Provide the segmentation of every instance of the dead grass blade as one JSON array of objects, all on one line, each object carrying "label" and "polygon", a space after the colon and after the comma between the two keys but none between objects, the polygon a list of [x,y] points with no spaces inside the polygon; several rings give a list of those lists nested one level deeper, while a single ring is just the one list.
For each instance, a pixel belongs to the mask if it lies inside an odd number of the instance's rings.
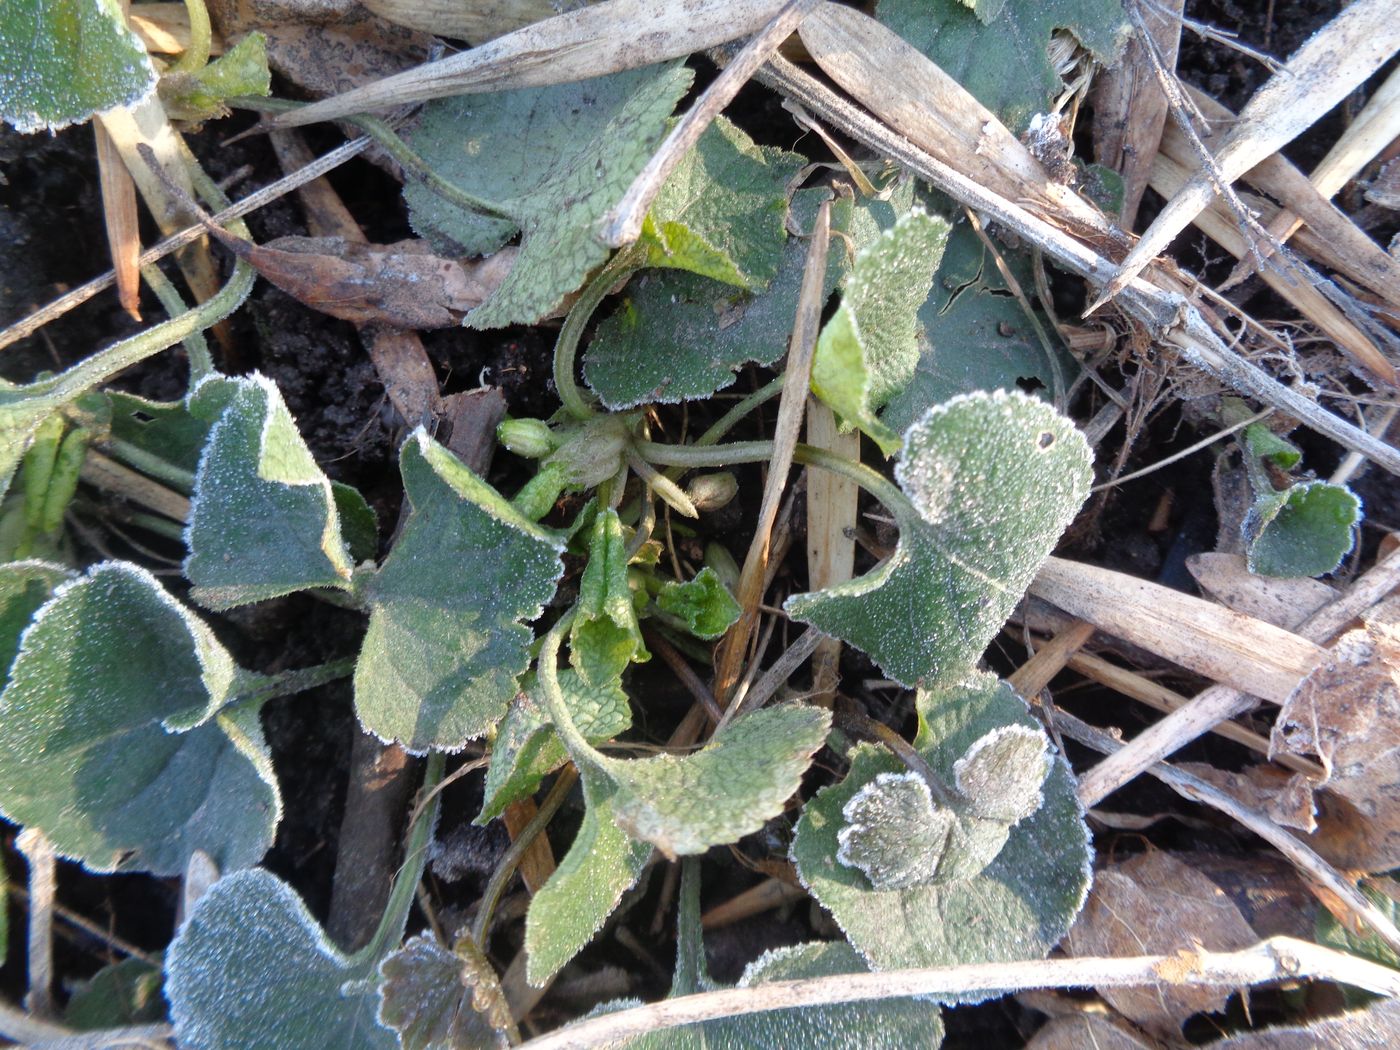
[{"label": "dead grass blade", "polygon": [[429,63],[272,119],[269,126],[283,128],[418,102],[442,96],[540,86],[571,82],[649,65],[713,47],[758,32],[784,5],[786,0],[609,0],[531,24],[483,45],[439,61]]},{"label": "dead grass blade", "polygon": [[135,321],[140,321],[139,217],[137,210],[135,185],[121,157],[101,123],[93,122],[103,214],[119,299],[122,307]]}]

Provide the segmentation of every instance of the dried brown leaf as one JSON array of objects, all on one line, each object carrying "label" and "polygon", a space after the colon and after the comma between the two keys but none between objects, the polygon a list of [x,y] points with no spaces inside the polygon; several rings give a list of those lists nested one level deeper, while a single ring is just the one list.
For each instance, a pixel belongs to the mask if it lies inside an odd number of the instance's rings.
[{"label": "dried brown leaf", "polygon": [[1097,1050],[1155,1050],[1161,1045],[1135,1033],[1122,1023],[1101,1015],[1081,1014],[1076,1016],[1056,1018],[1044,1025],[1026,1045],[1026,1050],[1083,1050],[1088,1047]]},{"label": "dried brown leaf", "polygon": [[[1204,948],[1224,951],[1242,949],[1258,939],[1235,905],[1213,881],[1164,852],[1154,850],[1098,872],[1087,903],[1067,938],[1068,951],[1075,956],[1129,956],[1194,951]],[[1233,989],[1222,987],[1187,987],[1160,984],[1125,988],[1100,988],[1099,993],[1122,1014],[1161,1037],[1179,1037],[1181,1024],[1194,1013],[1220,1011]]]},{"label": "dried brown leaf", "polygon": [[1193,555],[1186,559],[1187,567],[1203,592],[1229,608],[1288,630],[1294,630],[1311,615],[1338,597],[1338,592],[1327,584],[1315,579],[1267,577],[1249,572],[1244,555],[1212,552]]},{"label": "dried brown leaf", "polygon": [[1316,1050],[1321,1046],[1333,1050],[1387,1050],[1400,1044],[1400,1000],[1381,1001],[1366,1009],[1315,1022],[1306,1026],[1268,1029],[1244,1034],[1212,1044],[1213,1050]]}]

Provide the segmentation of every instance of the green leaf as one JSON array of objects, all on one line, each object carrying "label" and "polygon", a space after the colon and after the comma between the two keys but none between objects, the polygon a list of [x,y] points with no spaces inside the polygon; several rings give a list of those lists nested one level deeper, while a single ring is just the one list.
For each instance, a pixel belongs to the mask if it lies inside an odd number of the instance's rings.
[{"label": "green leaf", "polygon": [[221,878],[196,906],[170,946],[166,961],[166,992],[179,1045],[190,1050],[246,1050],[255,1046],[288,1050],[396,1050],[399,1044],[393,1033],[378,1023],[372,977],[377,960],[345,956],[329,941],[298,895],[272,873],[254,869]]},{"label": "green leaf", "polygon": [[222,610],[314,587],[349,589],[353,565],[341,535],[339,517],[331,484],[314,460],[273,382],[257,374],[249,378],[213,380],[231,387],[226,407],[212,428],[197,472],[186,539],[189,551],[183,570],[194,585],[192,596],[206,607]]},{"label": "green leaf", "polygon": [[438,99],[428,104],[409,142],[438,174],[459,189],[498,208],[508,219],[468,212],[436,195],[427,185],[411,180],[404,191],[414,228],[445,250],[461,254],[489,254],[519,230],[523,238],[513,269],[493,295],[466,317],[466,324],[479,329],[534,322],[553,309],[608,257],[609,251],[596,237],[597,222],[621,197],[664,135],[666,119],[689,86],[693,75],[679,64],[666,64],[556,86]]},{"label": "green leaf", "polygon": [[351,486],[332,480],[331,487],[341,531],[348,554],[356,563],[373,560],[378,553],[378,521],[376,513],[359,491]]},{"label": "green leaf", "polygon": [[909,685],[961,678],[1002,625],[1086,496],[1091,478],[1089,446],[1071,423],[1048,406],[1018,392],[963,395],[929,411],[907,431],[896,476],[913,509],[893,507],[901,532],[895,553],[869,574],[824,591],[791,596],[784,606],[790,614],[867,652],[890,677]]},{"label": "green leaf", "polygon": [[1034,114],[1046,112],[1065,87],[1048,51],[1053,32],[1067,29],[1099,62],[1110,66],[1128,37],[1129,28],[1119,0],[980,0],[972,5],[963,0],[879,0],[875,16],[948,72],[1015,133],[1022,134]]},{"label": "green leaf", "polygon": [[[1041,318],[1041,326],[1053,341],[1055,359],[1051,361],[1025,312],[1011,292],[993,257],[966,220],[954,224],[931,293],[918,311],[918,360],[910,383],[892,396],[881,417],[883,424],[902,433],[927,410],[959,394],[1015,388],[1028,382],[1047,392],[1054,389],[1057,368],[1062,375],[1073,375],[1078,365],[1063,348],[1047,318]],[[1033,270],[1026,254],[1002,247],[1001,254],[1023,290],[1034,288]]]},{"label": "green leaf", "polygon": [[520,515],[511,504],[420,429],[402,446],[400,466],[412,512],[384,566],[364,584],[371,617],[355,675],[356,711],[367,730],[419,754],[430,748],[453,750],[488,731],[504,714],[529,661],[530,631],[521,621],[538,617],[562,573],[560,538]]},{"label": "green leaf", "polygon": [[[567,761],[568,754],[550,722],[535,679],[529,675],[525,691],[516,698],[501,723],[492,746],[490,762],[483,791],[485,801],[475,823],[483,825],[501,814],[509,804],[534,794],[544,777]],[[627,696],[616,679],[598,686],[589,686],[575,670],[565,668],[558,676],[564,702],[576,727],[591,744],[606,742],[629,728],[633,722]]]},{"label": "green leaf", "polygon": [[617,512],[609,507],[596,515],[589,540],[589,558],[580,582],[576,616],[570,632],[570,656],[572,665],[589,685],[602,685],[616,680],[631,662],[646,662],[650,657],[643,642],[628,580],[626,538]]},{"label": "green leaf", "polygon": [[666,581],[657,597],[657,606],[662,612],[680,618],[690,633],[704,640],[712,640],[721,636],[740,616],[742,610],[713,568],[703,567],[693,580],[682,583],[671,580]]},{"label": "green leaf", "polygon": [[604,777],[584,767],[580,768],[586,808],[582,824],[568,852],[544,886],[532,898],[526,920],[527,978],[532,985],[543,986],[592,940],[624,895],[638,881],[652,854],[651,845],[634,840],[620,829],[614,818],[614,786]]},{"label": "green leaf", "polygon": [[[1014,826],[997,856],[978,875],[955,881],[882,889],[874,887],[865,874],[839,860],[839,835],[846,822],[843,812],[852,799],[882,773],[905,774],[904,766],[886,750],[862,743],[853,750],[847,779],[816,794],[800,818],[790,853],[804,884],[836,920],[852,944],[875,970],[1042,958],[1062,937],[1084,901],[1089,882],[1089,837],[1067,765],[1057,757],[1043,788],[1044,802],[1031,816]],[[946,784],[956,782],[956,762],[988,734],[1012,724],[1042,734],[1016,693],[993,676],[974,672],[963,680],[934,691],[920,690],[917,699],[920,727],[913,746]]]},{"label": "green leaf", "polygon": [[45,392],[16,386],[0,379],[0,497],[7,492],[15,473],[39,429],[60,403]]},{"label": "green leaf", "polygon": [[[379,965],[379,1023],[398,1033],[400,1050],[505,1050],[510,1042],[472,1005],[477,994],[499,1002],[500,988],[488,963],[478,955],[480,966],[442,947],[431,933],[411,937],[402,948],[388,955]],[[478,985],[491,985],[478,991]]]},{"label": "green leaf", "polygon": [[956,821],[955,812],[934,802],[928,783],[915,773],[881,773],[858,791],[842,808],[845,825],[838,831],[838,862],[860,870],[875,888],[900,889],[932,882],[949,848]]},{"label": "green leaf", "polygon": [[63,1015],[64,1024],[78,1031],[88,1031],[162,1022],[165,1018],[166,1004],[162,993],[163,977],[161,969],[142,959],[132,957],[105,966],[92,977],[79,983],[73,990]]},{"label": "green leaf", "polygon": [[[1400,969],[1400,955],[1368,928],[1354,934],[1324,907],[1317,911],[1316,938],[1320,944],[1353,954],[1391,968]],[[1395,896],[1400,887],[1392,878],[1383,878],[1361,886],[1362,893],[1378,911],[1392,922],[1400,920],[1400,903]]]},{"label": "green leaf", "polygon": [[0,690],[8,682],[10,669],[19,650],[21,636],[41,607],[59,585],[74,578],[75,574],[63,566],[40,561],[20,561],[0,565]]},{"label": "green leaf", "polygon": [[949,223],[916,208],[901,216],[896,224],[858,254],[843,293],[841,306],[821,331],[813,358],[812,391],[848,423],[870,435],[888,454],[900,447],[897,435],[876,419],[876,413],[912,379],[918,362],[917,311],[926,299],[948,237]]},{"label": "green leaf", "polygon": [[975,742],[954,765],[955,785],[959,793],[970,800],[972,813],[984,819],[1016,823],[1032,815],[1042,803],[1042,786],[1051,769],[1045,734],[1020,725],[1008,725],[993,730]]},{"label": "green leaf", "polygon": [[643,223],[642,240],[648,251],[646,265],[685,270],[754,292],[765,288],[778,272],[786,239],[787,185],[805,163],[805,157],[782,150],[757,145],[741,130],[721,115],[711,124],[664,182]]},{"label": "green leaf", "polygon": [[195,72],[170,72],[162,78],[159,89],[160,95],[168,115],[174,119],[197,122],[225,115],[230,111],[225,104],[227,99],[241,96],[258,97],[269,95],[271,86],[266,49],[266,39],[261,32],[250,32],[217,59]]},{"label": "green leaf", "polygon": [[145,569],[111,561],[92,568],[85,577],[61,586],[27,629],[0,704],[0,808],[10,821],[42,829],[60,853],[99,871],[147,871],[164,875],[181,873],[192,851],[202,849],[225,871],[255,863],[270,846],[281,802],[253,703],[224,708],[233,696],[240,672],[206,626],[171,598]]},{"label": "green leaf", "polygon": [[[197,470],[212,424],[219,417],[216,410],[210,416],[196,415],[188,401],[157,402],[119,391],[105,391],[104,395],[110,404],[110,435],[191,475]],[[234,387],[211,378],[204,381],[191,395],[190,401],[211,399],[218,387],[219,398],[231,397]]]},{"label": "green leaf", "polygon": [[148,96],[156,86],[156,73],[139,38],[126,25],[121,6],[114,0],[7,0],[0,9],[0,117],[22,132],[51,131],[85,121],[98,111],[133,104]]},{"label": "green leaf", "polygon": [[[1245,428],[1243,443],[1248,454],[1260,460],[1266,460],[1274,466],[1288,470],[1300,465],[1302,454],[1297,446],[1261,423],[1257,423]],[[1236,399],[1229,399],[1242,415],[1240,421],[1252,414],[1244,404]],[[1234,412],[1226,412],[1226,422],[1233,423]]]},{"label": "green leaf", "polygon": [[1354,546],[1357,526],[1361,519],[1361,502],[1348,488],[1321,481],[1295,483],[1284,491],[1259,494],[1241,526],[1247,549],[1249,572],[1276,577],[1317,577],[1335,571]]},{"label": "green leaf", "polygon": [[617,822],[630,836],[652,843],[669,856],[702,853],[711,846],[733,842],[757,829],[779,813],[798,787],[814,753],[823,745],[830,726],[830,713],[818,708],[795,704],[761,710],[742,717],[721,728],[702,750],[683,756],[665,754],[635,760],[603,759],[602,767],[618,787],[612,800]]}]

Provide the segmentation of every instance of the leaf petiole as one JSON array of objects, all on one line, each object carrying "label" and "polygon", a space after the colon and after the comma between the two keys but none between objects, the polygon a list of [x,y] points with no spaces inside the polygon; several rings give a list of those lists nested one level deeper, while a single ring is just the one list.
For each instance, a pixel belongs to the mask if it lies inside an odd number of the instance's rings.
[{"label": "leaf petiole", "polygon": [[556,343],[553,364],[553,377],[557,391],[568,414],[579,421],[586,421],[594,415],[593,411],[574,378],[577,348],[585,327],[602,300],[614,286],[630,277],[642,264],[646,256],[646,249],[638,243],[618,252],[584,287],[565,318]]}]

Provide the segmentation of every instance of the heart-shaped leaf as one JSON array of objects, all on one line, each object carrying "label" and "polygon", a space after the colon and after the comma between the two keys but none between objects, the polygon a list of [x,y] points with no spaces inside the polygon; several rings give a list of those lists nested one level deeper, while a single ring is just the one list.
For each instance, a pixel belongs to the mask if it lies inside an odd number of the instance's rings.
[{"label": "heart-shaped leaf", "polygon": [[900,529],[899,545],[889,558],[869,574],[825,591],[791,596],[784,606],[791,615],[864,650],[894,679],[909,685],[961,678],[998,631],[1087,494],[1091,478],[1089,446],[1070,421],[1042,403],[1017,392],[967,394],[929,411],[906,433],[896,476],[913,509],[894,508]]},{"label": "heart-shaped leaf", "polygon": [[901,889],[932,881],[948,848],[957,818],[952,810],[935,803],[926,780],[914,773],[881,773],[853,795],[841,810],[846,823],[838,833],[837,860],[864,873],[874,887],[881,889]]},{"label": "heart-shaped leaf", "polygon": [[523,517],[512,505],[420,429],[403,446],[399,462],[412,512],[384,566],[364,584],[372,615],[355,675],[356,710],[368,731],[418,753],[431,748],[454,750],[484,733],[503,716],[529,661],[530,630],[521,622],[538,616],[562,573],[560,538]]},{"label": "heart-shaped leaf", "polygon": [[1319,576],[1335,571],[1355,544],[1357,526],[1361,518],[1361,500],[1347,488],[1324,481],[1298,482],[1282,492],[1269,491],[1258,496],[1241,526],[1247,549],[1249,571],[1261,575],[1292,578]]}]

